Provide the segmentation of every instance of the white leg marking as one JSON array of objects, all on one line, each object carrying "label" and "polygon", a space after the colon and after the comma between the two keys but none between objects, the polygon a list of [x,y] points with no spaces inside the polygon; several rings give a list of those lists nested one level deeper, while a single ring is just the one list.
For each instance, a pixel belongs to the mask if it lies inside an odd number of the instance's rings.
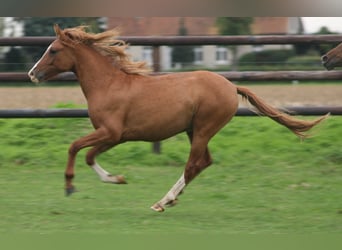
[{"label": "white leg marking", "polygon": [[99,165],[95,162],[94,165],[91,166],[92,170],[93,168],[94,170],[95,171],[102,181],[105,181],[107,177],[111,175],[110,173],[109,173],[105,170]]},{"label": "white leg marking", "polygon": [[185,187],[186,186],[185,181],[184,174],[182,174],[182,176],[180,178],[169,191],[161,200],[151,207],[154,210],[159,211],[163,211],[165,205],[172,201],[174,201],[181,192]]},{"label": "white leg marking", "polygon": [[124,177],[120,175],[117,175],[115,176],[111,174],[102,168],[96,162],[90,167],[93,169],[103,182],[108,183],[121,184],[125,184],[127,183]]}]

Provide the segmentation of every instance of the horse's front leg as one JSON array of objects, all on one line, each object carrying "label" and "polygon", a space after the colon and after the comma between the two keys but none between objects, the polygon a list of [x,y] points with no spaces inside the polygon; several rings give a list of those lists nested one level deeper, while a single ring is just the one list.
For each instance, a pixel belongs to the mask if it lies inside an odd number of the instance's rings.
[{"label": "horse's front leg", "polygon": [[78,152],[82,149],[86,147],[93,146],[95,146],[103,143],[109,136],[105,129],[98,128],[96,131],[73,142],[70,147],[68,153],[68,159],[66,168],[65,173],[65,185],[66,195],[71,195],[74,191],[75,193],[75,188],[72,183],[72,181],[74,177],[74,168],[76,156]]}]

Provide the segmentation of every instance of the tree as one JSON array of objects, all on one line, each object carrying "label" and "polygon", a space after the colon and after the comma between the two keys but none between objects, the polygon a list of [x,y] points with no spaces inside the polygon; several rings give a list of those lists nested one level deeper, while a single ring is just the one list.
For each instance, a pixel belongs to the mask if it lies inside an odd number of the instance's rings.
[{"label": "tree", "polygon": [[2,37],[4,32],[5,24],[5,20],[4,22],[5,18],[4,17],[0,17],[0,37]]},{"label": "tree", "polygon": [[20,71],[24,69],[25,69],[25,65],[26,59],[24,54],[23,56],[23,50],[17,47],[11,47],[11,49],[5,54],[4,59],[4,65],[3,70],[12,72],[13,71]]},{"label": "tree", "polygon": [[[338,45],[338,43],[334,44],[308,44],[304,43],[306,44],[295,44],[294,47],[297,55],[302,55],[313,54],[311,53],[322,55],[324,54],[333,48]],[[336,34],[338,33],[332,32],[325,26],[322,26],[319,30],[319,31],[312,34],[317,35],[321,35]]]},{"label": "tree", "polygon": [[[4,17],[0,17],[0,37],[3,37],[4,23]],[[3,63],[2,59],[3,55],[3,47],[0,46],[0,70],[3,70]]]},{"label": "tree", "polygon": [[[0,37],[3,37],[4,35],[5,22],[5,18],[4,17],[0,17]],[[0,58],[2,57],[3,47],[0,47]]]},{"label": "tree", "polygon": [[[2,61],[1,66],[1,70],[6,71],[17,71],[21,70],[25,68],[25,57],[22,52],[22,49],[19,47],[8,46],[10,47],[0,47],[0,52]],[[15,18],[9,17],[6,18],[0,18],[0,36],[12,37],[20,35],[20,29],[18,29],[18,26]]]},{"label": "tree", "polygon": [[[337,43],[335,44],[318,44],[314,45],[314,49],[316,49],[318,51],[319,55],[323,55],[327,53],[327,52],[339,44]],[[314,34],[319,35],[324,35],[333,34],[337,34],[336,32],[332,32],[327,28],[329,27],[324,26],[322,27],[321,27],[319,31]]]},{"label": "tree", "polygon": [[[221,35],[245,35],[250,34],[250,25],[251,25],[253,21],[253,17],[218,17],[216,20],[216,25],[218,28],[220,36]],[[232,61],[232,69],[235,70],[237,69],[237,62],[238,64],[237,55],[237,47],[235,46],[231,46],[232,56],[233,56]]]},{"label": "tree", "polygon": [[[194,59],[193,48],[192,46],[174,46],[172,50],[172,62],[175,63],[192,63]],[[182,18],[180,19],[178,35],[182,36],[186,36],[188,33],[188,32],[185,26],[184,18]]]}]

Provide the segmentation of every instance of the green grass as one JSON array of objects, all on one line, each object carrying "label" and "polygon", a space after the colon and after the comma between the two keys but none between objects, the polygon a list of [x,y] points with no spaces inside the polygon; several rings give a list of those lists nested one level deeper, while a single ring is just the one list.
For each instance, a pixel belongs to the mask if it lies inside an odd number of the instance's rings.
[{"label": "green grass", "polygon": [[179,205],[168,209],[163,213],[156,213],[148,208],[163,196],[181,175],[188,155],[189,147],[187,137],[182,134],[162,142],[162,155],[151,154],[151,143],[133,142],[124,144],[101,155],[98,160],[103,167],[114,174],[124,174],[129,185],[113,185],[101,183],[93,172],[84,163],[85,149],[80,152],[77,159],[75,184],[79,192],[69,197],[64,196],[64,171],[69,143],[93,130],[87,119],[0,119],[0,234],[16,232],[48,234],[74,232],[78,233],[136,235],[151,233],[165,234],[180,233],[194,234],[199,233],[226,234],[253,233],[259,234],[268,233],[342,233],[342,141],[340,137],[342,130],[342,117],[331,117],[318,130],[316,136],[302,142],[286,129],[266,118],[256,117],[235,117],[209,144],[215,163],[194,180],[180,197]]}]

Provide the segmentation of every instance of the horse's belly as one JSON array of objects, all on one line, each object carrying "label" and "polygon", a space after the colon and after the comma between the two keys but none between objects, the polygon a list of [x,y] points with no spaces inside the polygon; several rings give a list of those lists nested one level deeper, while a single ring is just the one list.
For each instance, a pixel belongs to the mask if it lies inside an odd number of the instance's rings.
[{"label": "horse's belly", "polygon": [[144,112],[143,114],[136,114],[135,117],[128,121],[132,122],[127,122],[123,132],[122,140],[134,140],[155,141],[162,140],[173,136],[190,128],[192,120],[193,113],[191,109],[182,109],[175,107],[170,106],[170,107],[164,109],[160,107],[157,109],[152,109],[148,112]]}]

